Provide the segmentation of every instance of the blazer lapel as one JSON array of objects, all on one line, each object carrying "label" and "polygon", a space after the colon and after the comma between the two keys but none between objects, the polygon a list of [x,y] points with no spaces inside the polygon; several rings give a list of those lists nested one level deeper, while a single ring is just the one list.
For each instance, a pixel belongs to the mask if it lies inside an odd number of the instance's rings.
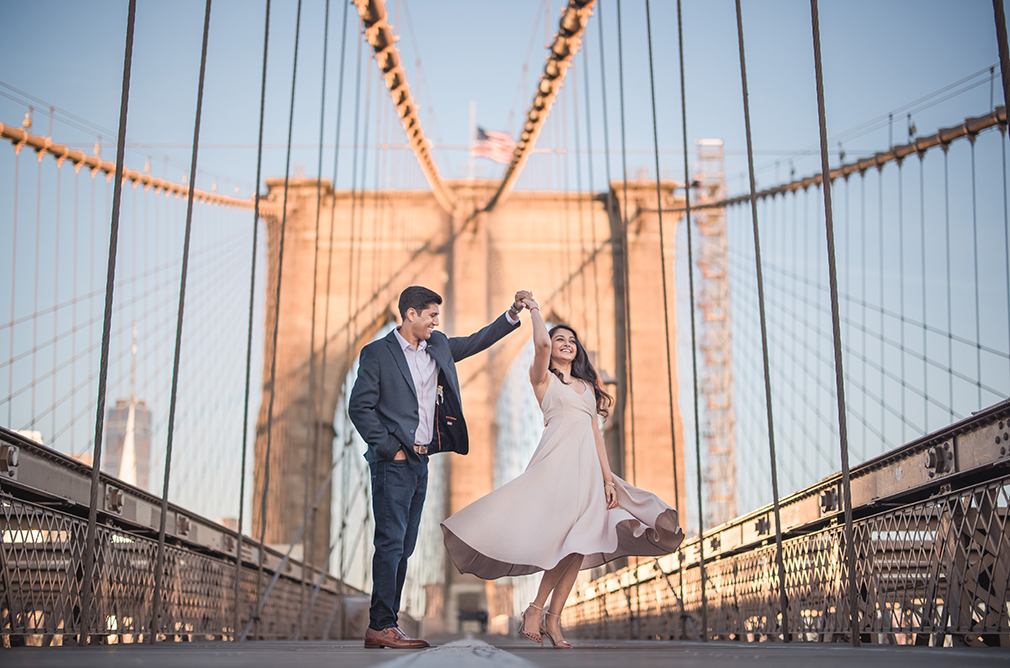
[{"label": "blazer lapel", "polygon": [[403,351],[397,338],[392,330],[386,337],[386,342],[389,347],[390,352],[416,401],[417,401],[416,389]]},{"label": "blazer lapel", "polygon": [[439,371],[444,373],[446,380],[450,385],[450,389],[458,394],[459,390],[456,386],[456,380],[454,375],[450,357],[451,354],[446,341],[444,345],[440,345],[439,342],[434,342],[434,335],[429,341],[427,350],[429,354],[435,361]]}]

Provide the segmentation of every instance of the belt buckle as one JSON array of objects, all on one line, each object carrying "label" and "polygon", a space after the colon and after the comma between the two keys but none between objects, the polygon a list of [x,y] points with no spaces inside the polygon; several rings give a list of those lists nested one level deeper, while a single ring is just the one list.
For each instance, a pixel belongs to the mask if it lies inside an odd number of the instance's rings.
[{"label": "belt buckle", "polygon": [[415,452],[419,454],[426,455],[428,452],[428,446],[424,445],[425,446],[419,445],[415,445],[414,448]]}]

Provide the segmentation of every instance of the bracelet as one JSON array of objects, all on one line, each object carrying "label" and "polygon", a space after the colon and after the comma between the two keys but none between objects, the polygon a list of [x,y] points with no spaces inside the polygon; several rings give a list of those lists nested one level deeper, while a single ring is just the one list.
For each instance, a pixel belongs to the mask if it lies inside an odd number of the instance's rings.
[{"label": "bracelet", "polygon": [[529,309],[531,312],[535,310],[539,311],[540,310],[538,306],[534,306],[536,307],[530,307]]},{"label": "bracelet", "polygon": [[605,482],[605,486],[609,486],[615,488],[616,490],[616,485],[614,482],[610,481],[611,482]]}]

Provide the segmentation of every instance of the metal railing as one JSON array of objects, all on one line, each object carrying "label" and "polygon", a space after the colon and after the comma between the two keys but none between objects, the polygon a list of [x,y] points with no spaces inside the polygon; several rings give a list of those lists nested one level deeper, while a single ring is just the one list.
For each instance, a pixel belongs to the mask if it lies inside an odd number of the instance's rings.
[{"label": "metal railing", "polygon": [[[858,594],[858,633],[864,642],[929,645],[1010,645],[1007,599],[1010,588],[1010,401],[1003,402],[852,469],[852,482],[856,573],[846,572],[838,474],[782,500],[781,505],[789,636],[786,640],[831,641],[852,638],[847,591],[848,577],[855,577]],[[610,573],[573,592],[563,623],[580,637],[633,638],[695,638],[694,628],[708,638],[740,640],[782,640],[782,630],[773,525],[770,505],[713,529],[705,535],[705,592],[708,626],[701,630],[702,589],[698,539],[687,541],[678,553]]]},{"label": "metal railing", "polygon": [[[244,537],[241,568],[235,568],[236,532],[170,504],[166,521],[168,534],[160,620],[153,620],[152,597],[161,499],[103,473],[101,479],[99,525],[93,552],[96,571],[90,628],[82,628],[81,593],[91,467],[0,427],[0,636],[6,645],[43,644],[71,644],[75,635],[86,632],[94,642],[143,642],[154,632],[157,639],[235,639],[235,577],[240,578],[239,624],[244,626],[255,609],[258,552],[263,551],[265,581],[273,577],[282,564],[283,554]],[[311,568],[303,586],[302,563],[289,559],[250,636],[263,639],[295,639],[303,603],[302,586],[309,588],[304,598],[311,608],[301,639],[335,638],[361,635],[369,599],[363,593]]]}]

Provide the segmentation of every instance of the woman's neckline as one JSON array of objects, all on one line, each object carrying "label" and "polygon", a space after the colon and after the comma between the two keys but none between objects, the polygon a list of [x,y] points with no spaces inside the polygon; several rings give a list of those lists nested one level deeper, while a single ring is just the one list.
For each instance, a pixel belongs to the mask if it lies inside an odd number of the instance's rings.
[{"label": "woman's neckline", "polygon": [[[579,383],[584,389],[580,392],[574,388],[574,383],[567,383],[561,378],[557,378],[563,385],[567,387],[580,396],[584,396],[589,389],[589,385],[584,380],[572,377],[571,380],[574,381],[579,381]],[[551,373],[557,377],[557,375],[552,372]]]}]

